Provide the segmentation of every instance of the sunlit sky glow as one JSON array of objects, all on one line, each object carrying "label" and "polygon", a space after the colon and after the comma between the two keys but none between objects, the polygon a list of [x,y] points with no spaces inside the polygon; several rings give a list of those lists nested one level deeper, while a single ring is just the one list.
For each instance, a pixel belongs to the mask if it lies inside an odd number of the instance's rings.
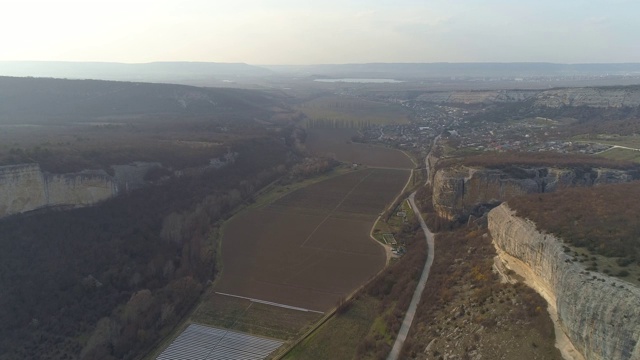
[{"label": "sunlit sky glow", "polygon": [[313,0],[108,0],[57,1],[49,0],[0,0],[0,60],[108,61],[133,63],[159,61],[245,62],[251,64],[297,64],[395,62],[554,62],[562,63],[640,62],[640,43],[637,38],[640,33],[640,1],[632,0],[384,0]]}]

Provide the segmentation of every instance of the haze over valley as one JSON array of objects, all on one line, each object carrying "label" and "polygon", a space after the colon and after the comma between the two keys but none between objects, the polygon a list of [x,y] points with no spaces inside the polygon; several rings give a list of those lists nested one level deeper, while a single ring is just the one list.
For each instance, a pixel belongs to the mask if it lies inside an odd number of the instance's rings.
[{"label": "haze over valley", "polygon": [[636,43],[638,5],[633,1],[501,2],[367,2],[250,1],[239,3],[192,1],[134,1],[17,2],[5,4],[0,61],[0,360],[45,359],[111,360],[120,359],[443,359],[640,360],[640,238],[638,198],[640,191],[640,53]]}]

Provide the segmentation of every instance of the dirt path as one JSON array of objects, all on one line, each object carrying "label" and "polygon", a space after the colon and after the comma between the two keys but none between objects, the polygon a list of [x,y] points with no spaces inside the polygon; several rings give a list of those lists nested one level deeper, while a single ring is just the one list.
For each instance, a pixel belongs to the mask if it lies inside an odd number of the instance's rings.
[{"label": "dirt path", "polygon": [[415,191],[408,197],[413,210],[418,217],[421,226],[425,236],[428,247],[428,256],[419,281],[414,292],[411,302],[403,320],[402,324],[395,342],[387,360],[395,360],[399,357],[402,347],[407,336],[415,315],[418,303],[419,303],[427,281],[432,264],[434,260],[434,235],[428,228],[422,217],[418,208],[415,203]]}]

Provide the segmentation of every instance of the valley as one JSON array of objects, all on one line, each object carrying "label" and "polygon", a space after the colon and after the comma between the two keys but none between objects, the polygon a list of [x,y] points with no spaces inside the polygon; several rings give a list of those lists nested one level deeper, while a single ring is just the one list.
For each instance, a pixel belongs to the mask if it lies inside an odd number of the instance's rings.
[{"label": "valley", "polygon": [[[491,358],[572,359],[638,359],[637,295],[640,272],[634,206],[628,202],[637,191],[640,169],[634,157],[614,153],[632,150],[637,132],[638,86],[511,90],[436,90],[413,83],[290,82],[288,91],[201,88],[179,85],[45,79],[0,78],[0,130],[0,279],[3,290],[0,332],[0,359],[165,359],[185,351],[201,354],[251,353],[252,349],[227,343],[218,347],[207,346],[212,339],[237,338],[250,344],[270,344],[259,358],[288,359],[346,358],[386,359],[393,346],[428,257],[433,260],[431,274],[414,309],[415,318],[398,353],[401,359]],[[418,215],[435,234],[435,250],[428,251]],[[414,191],[418,210],[409,209],[405,201]],[[37,87],[35,98],[23,99]],[[597,317],[592,308],[605,309]],[[606,332],[607,325],[620,331]]]}]

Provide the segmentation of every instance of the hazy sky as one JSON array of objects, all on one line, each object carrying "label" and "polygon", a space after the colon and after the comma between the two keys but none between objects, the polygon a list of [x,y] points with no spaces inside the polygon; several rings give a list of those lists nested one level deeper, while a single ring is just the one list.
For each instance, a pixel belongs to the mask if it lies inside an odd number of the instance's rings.
[{"label": "hazy sky", "polygon": [[388,62],[507,62],[536,61],[570,63],[609,62],[640,62],[640,1],[636,0],[316,0],[86,0],[79,1],[51,0],[0,0],[0,60],[47,60],[128,62],[181,61],[243,62],[253,64],[298,64]]}]

